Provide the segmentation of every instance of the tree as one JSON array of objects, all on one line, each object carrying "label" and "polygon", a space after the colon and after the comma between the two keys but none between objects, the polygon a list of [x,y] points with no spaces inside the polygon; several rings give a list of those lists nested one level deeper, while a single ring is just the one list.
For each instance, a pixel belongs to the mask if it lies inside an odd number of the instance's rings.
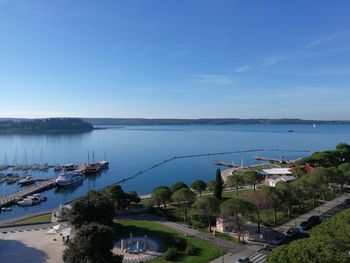
[{"label": "tree", "polygon": [[201,180],[195,180],[193,183],[192,181],[191,188],[199,192],[200,196],[203,190],[204,191],[206,189],[206,185],[207,186],[205,182]]},{"label": "tree", "polygon": [[189,188],[188,185],[181,181],[177,182],[171,185],[170,187],[170,191],[173,193],[183,188]]},{"label": "tree", "polygon": [[246,171],[248,172],[244,172],[243,177],[244,182],[246,182],[248,184],[253,185],[253,189],[256,190],[256,186],[261,180],[261,175],[254,171]]},{"label": "tree", "polygon": [[293,198],[299,203],[300,209],[303,209],[304,207],[305,200],[306,200],[308,196],[306,195],[308,194],[307,192],[305,183],[300,180],[296,180],[290,183],[290,188]]},{"label": "tree", "polygon": [[267,256],[266,261],[268,263],[284,263],[305,262],[316,263],[320,262],[329,263],[337,262],[342,263],[349,262],[348,256],[350,240],[350,223],[349,225],[350,217],[350,210],[347,209],[312,229],[310,234],[310,238],[294,241],[287,245],[280,246],[275,249]]},{"label": "tree", "polygon": [[276,189],[281,199],[281,204],[283,204],[287,209],[287,213],[290,218],[291,216],[291,209],[294,202],[294,198],[292,194],[291,186],[289,183],[285,182],[278,182],[275,186]]},{"label": "tree", "polygon": [[214,190],[215,189],[216,181],[217,180],[209,180],[207,183],[207,189],[210,190]]},{"label": "tree", "polygon": [[198,198],[192,206],[193,210],[194,209],[198,215],[204,216],[207,217],[209,233],[211,230],[211,217],[218,215],[220,211],[220,202],[216,197],[212,196],[205,196]]},{"label": "tree", "polygon": [[238,190],[239,188],[244,182],[242,175],[240,173],[236,173],[231,176],[228,176],[226,181],[226,185],[230,187],[232,186],[236,188],[236,194],[238,197]]},{"label": "tree", "polygon": [[340,165],[339,165],[337,169],[338,169],[338,172],[336,180],[341,186],[341,191],[343,191],[344,185],[346,183],[350,182],[350,163],[344,163]]},{"label": "tree", "polygon": [[236,225],[238,231],[241,231],[241,227],[243,226],[244,222],[244,216],[249,214],[254,208],[251,202],[248,201],[241,198],[230,198],[222,203],[221,206],[221,215],[225,218],[229,217],[233,217],[235,221],[235,225]]},{"label": "tree", "polygon": [[169,188],[165,186],[163,186],[155,189],[152,193],[151,197],[152,201],[158,205],[158,208],[160,208],[160,204],[163,204],[164,208],[166,208],[166,204],[170,202],[171,198],[171,192]]},{"label": "tree", "polygon": [[87,263],[121,263],[123,258],[120,256],[114,256],[111,250],[113,249],[113,229],[110,227],[95,223],[91,224],[84,225],[77,231],[73,241],[68,242],[68,247],[64,250],[63,257],[64,262],[69,263],[74,263],[78,262]]},{"label": "tree", "polygon": [[263,185],[261,191],[267,196],[268,196],[271,206],[273,209],[274,218],[273,216],[274,224],[275,226],[277,223],[277,211],[280,206],[281,206],[282,202],[282,200],[280,192],[279,193],[278,188],[267,186]]},{"label": "tree", "polygon": [[215,197],[219,200],[223,199],[222,198],[223,186],[223,182],[220,169],[217,169],[216,174],[216,181],[214,189],[214,193],[213,193]]},{"label": "tree", "polygon": [[94,222],[107,225],[113,225],[113,219],[115,215],[115,211],[113,203],[105,196],[99,192],[94,191],[90,191],[87,196],[80,200],[74,202],[72,208],[69,213],[69,220],[71,224],[78,228],[85,224]]},{"label": "tree", "polygon": [[184,188],[177,190],[174,194],[173,192],[172,198],[174,201],[179,203],[183,206],[184,210],[184,221],[186,224],[187,220],[187,208],[191,206],[192,202],[193,203],[195,198],[194,194],[190,189],[186,188]]},{"label": "tree", "polygon": [[136,191],[133,191],[126,193],[126,196],[128,207],[130,207],[130,203],[132,202],[136,203],[140,203],[141,199],[138,195]]},{"label": "tree", "polygon": [[339,154],[341,158],[341,163],[350,162],[350,145],[345,143],[341,143],[336,146],[336,150]]},{"label": "tree", "polygon": [[251,202],[254,206],[256,212],[257,218],[258,229],[258,233],[260,233],[260,215],[262,210],[267,208],[271,206],[271,201],[269,197],[265,194],[259,191],[252,191],[246,195],[245,199]]},{"label": "tree", "polygon": [[106,191],[106,195],[115,205],[117,209],[118,210],[122,210],[128,207],[130,204],[129,198],[135,198],[136,201],[137,194],[136,193],[136,198],[133,194],[129,195],[123,191],[122,187],[119,185],[112,185],[108,187]]}]

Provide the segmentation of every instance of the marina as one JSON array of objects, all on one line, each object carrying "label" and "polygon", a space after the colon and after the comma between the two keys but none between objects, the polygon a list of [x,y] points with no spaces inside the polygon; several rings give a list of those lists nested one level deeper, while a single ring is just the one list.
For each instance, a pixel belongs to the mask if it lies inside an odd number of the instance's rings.
[{"label": "marina", "polygon": [[[109,161],[101,161],[94,164],[82,164],[78,165],[72,164],[51,166],[46,164],[45,167],[49,167],[44,171],[48,172],[49,169],[54,169],[54,171],[65,171],[57,175],[46,178],[35,178],[27,173],[28,170],[33,170],[33,167],[36,167],[36,164],[26,166],[24,176],[17,175],[11,172],[5,172],[12,167],[12,171],[15,171],[15,166],[9,165],[2,167],[1,182],[16,183],[21,186],[31,186],[8,195],[0,196],[0,205],[1,211],[11,211],[10,207],[17,204],[21,206],[28,206],[29,204],[25,202],[27,197],[30,196],[37,195],[47,190],[57,187],[69,186],[84,181],[84,175],[92,175],[98,173],[101,169],[105,169],[109,167]],[[99,167],[93,172],[88,169],[89,166]],[[30,205],[36,204],[34,201]],[[61,169],[56,168],[59,166]]]},{"label": "marina", "polygon": [[[90,149],[90,156],[93,148],[96,162],[104,159],[104,153],[108,153],[108,161],[112,164],[109,169],[100,169],[98,173],[90,175],[85,174],[82,182],[65,187],[43,187],[40,191],[47,197],[47,201],[39,204],[27,207],[12,206],[12,211],[0,213],[0,221],[49,210],[84,196],[88,191],[102,189],[116,183],[120,183],[125,191],[136,191],[140,195],[151,193],[153,189],[159,185],[170,185],[175,182],[182,181],[189,184],[198,178],[207,181],[214,179],[216,171],[219,167],[214,165],[215,160],[228,163],[240,164],[244,159],[244,166],[259,165],[265,162],[255,160],[253,156],[262,156],[273,159],[278,159],[282,156],[289,160],[294,160],[310,154],[309,152],[295,152],[294,149],[308,149],[314,151],[332,148],[340,141],[349,142],[350,125],[319,125],[315,128],[305,125],[296,125],[288,126],[296,131],[292,134],[286,132],[286,126],[280,125],[211,125],[165,126],[134,126],[103,129],[95,130],[89,133],[55,134],[0,134],[0,166],[5,164],[5,152],[7,156],[7,164],[21,166],[26,164],[33,167],[33,164],[48,164],[49,170],[14,170],[10,168],[0,171],[0,195],[2,200],[21,192],[21,197],[26,194],[22,192],[48,182],[47,179],[56,178],[66,170],[78,170],[83,172],[88,161],[87,154]],[[24,178],[29,175],[38,180],[35,184],[21,187],[18,183],[20,175]],[[17,158],[17,163],[14,157],[22,155],[24,149],[32,154],[27,154],[27,158]],[[265,150],[264,152],[242,152],[248,149]],[[223,155],[207,155],[210,153],[215,153]],[[41,147],[44,151],[41,157]],[[224,171],[226,167],[220,167]]]}]

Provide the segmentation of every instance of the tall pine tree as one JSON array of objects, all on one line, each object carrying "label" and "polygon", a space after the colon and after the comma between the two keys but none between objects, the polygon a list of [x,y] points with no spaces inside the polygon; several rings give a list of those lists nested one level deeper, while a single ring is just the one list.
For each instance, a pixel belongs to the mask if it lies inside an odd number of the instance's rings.
[{"label": "tall pine tree", "polygon": [[223,199],[222,198],[223,186],[223,181],[221,175],[221,170],[219,169],[217,169],[216,174],[216,182],[214,190],[214,196],[219,200]]}]

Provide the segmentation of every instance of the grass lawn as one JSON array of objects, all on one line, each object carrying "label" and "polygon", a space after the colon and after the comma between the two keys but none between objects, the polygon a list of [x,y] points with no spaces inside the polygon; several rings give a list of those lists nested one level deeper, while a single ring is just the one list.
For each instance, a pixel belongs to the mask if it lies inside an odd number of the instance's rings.
[{"label": "grass lawn", "polygon": [[25,224],[31,224],[40,223],[51,222],[51,213],[47,213],[49,214],[44,214],[28,218],[16,222],[12,225]]},{"label": "grass lawn", "polygon": [[[177,258],[173,262],[196,263],[204,263],[209,262],[214,259],[218,257],[222,254],[222,251],[216,247],[212,246],[201,240],[191,237],[185,237],[184,234],[177,232],[174,230],[165,226],[150,221],[136,220],[123,220],[116,223],[117,227],[117,232],[118,238],[128,237],[131,232],[134,236],[141,235],[141,236],[146,235],[150,237],[154,237],[164,242],[164,247],[165,251],[168,247],[174,246],[173,239],[174,241],[174,236],[187,241],[188,245],[190,242],[196,249],[196,255],[190,256],[186,256],[181,250]],[[151,261],[153,263],[170,262],[161,257],[159,257]]]}]

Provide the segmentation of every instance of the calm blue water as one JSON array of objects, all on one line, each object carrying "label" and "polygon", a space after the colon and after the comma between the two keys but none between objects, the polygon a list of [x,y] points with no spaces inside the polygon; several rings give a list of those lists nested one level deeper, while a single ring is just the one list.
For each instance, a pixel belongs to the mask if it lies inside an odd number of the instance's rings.
[{"label": "calm blue water", "polygon": [[[104,159],[105,153],[110,163],[110,169],[98,175],[86,179],[82,185],[64,191],[55,189],[45,192],[49,200],[40,205],[28,208],[15,207],[11,213],[0,213],[0,220],[21,216],[27,213],[53,208],[85,194],[90,189],[98,189],[134,174],[143,169],[163,160],[180,155],[255,149],[307,150],[314,151],[334,148],[340,142],[350,143],[350,125],[319,125],[315,128],[309,125],[194,125],[192,126],[139,126],[111,127],[86,133],[72,134],[21,134],[0,134],[0,163],[4,162],[5,152],[10,163],[17,159],[17,163],[47,162],[51,164],[82,163],[87,162],[88,152],[94,150],[96,161]],[[167,185],[180,180],[189,183],[198,178],[205,180],[214,179],[216,168],[213,164],[215,160],[240,163],[242,158],[245,165],[257,163],[251,158],[256,155],[278,158],[283,156],[289,159],[295,159],[309,154],[304,152],[270,151],[257,153],[234,154],[221,156],[209,156],[196,158],[176,160],[166,164],[123,184],[124,190],[134,190],[141,194],[146,194],[151,192],[153,188],[161,184]],[[19,190],[17,184],[10,186],[3,183],[0,187],[0,194],[4,195]],[[34,174],[35,177],[49,177],[54,175],[52,170],[46,173],[42,172]],[[294,133],[287,133],[289,129],[294,129]]]}]

